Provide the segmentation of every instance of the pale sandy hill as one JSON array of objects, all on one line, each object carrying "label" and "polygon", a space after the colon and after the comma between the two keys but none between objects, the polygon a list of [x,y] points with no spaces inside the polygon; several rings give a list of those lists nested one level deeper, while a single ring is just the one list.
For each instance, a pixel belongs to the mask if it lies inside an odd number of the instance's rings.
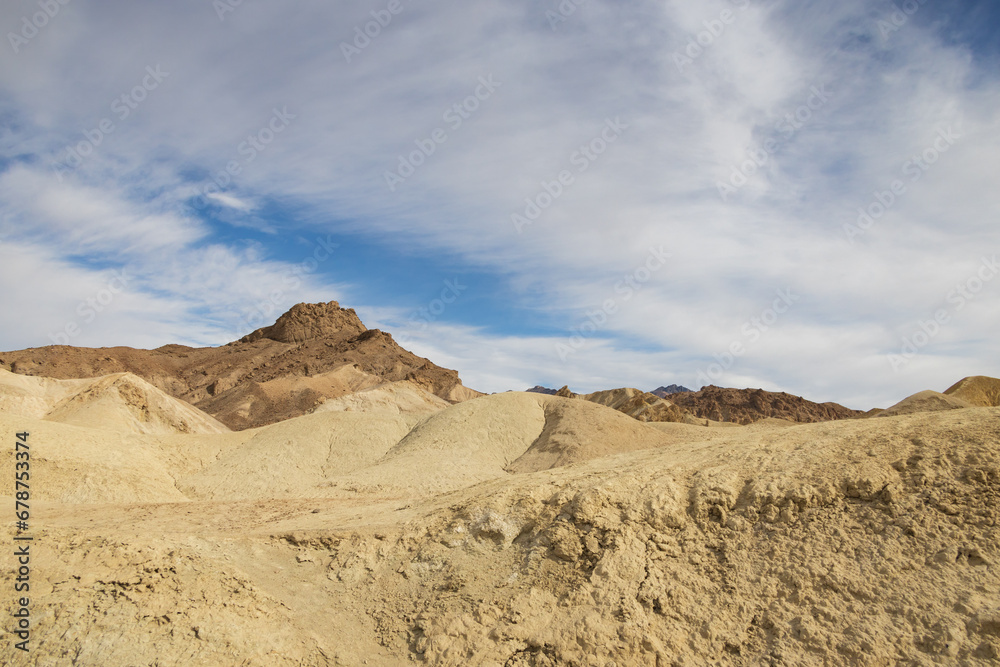
[{"label": "pale sandy hill", "polygon": [[[71,385],[10,381],[0,395],[21,406],[60,405],[94,390],[72,415],[106,416],[100,429],[74,426],[0,408],[0,431],[31,433],[32,651],[25,657],[8,641],[0,645],[0,664],[129,666],[154,664],[275,666],[378,665],[502,666],[613,665],[947,665],[992,666],[1000,662],[1000,407],[973,407],[807,424],[772,418],[724,429],[669,422],[642,423],[607,406],[563,397],[514,392],[478,398],[433,413],[326,410],[256,429],[220,433],[136,432],[129,391],[143,389],[130,378],[110,377]],[[0,457],[0,494],[13,506],[15,457]],[[966,403],[951,395],[922,392],[903,408]],[[15,570],[0,571],[0,586],[13,591]],[[0,537],[14,545],[12,522],[5,522]],[[2,613],[13,614],[13,599],[5,599]]]},{"label": "pale sandy hill", "polygon": [[344,411],[324,411],[245,432],[253,435],[241,448],[233,449],[212,464],[178,482],[191,497],[233,500],[320,496],[425,494],[461,488],[488,479],[508,475],[503,469],[529,448],[544,427],[544,410],[535,400],[498,395],[458,404],[436,414]]},{"label": "pale sandy hill", "polygon": [[[28,431],[32,455],[31,496],[34,500],[70,504],[93,503],[150,503],[187,501],[186,497],[175,486],[174,478],[169,474],[159,446],[150,440],[156,436],[87,428],[0,412],[0,428],[6,434]],[[15,464],[14,455],[0,457],[0,488],[5,496],[13,497]]]},{"label": "pale sandy hill", "polygon": [[724,433],[731,428],[742,430],[746,428],[739,425],[720,423],[716,424],[728,428],[705,428],[704,420],[699,420],[698,424],[663,422],[649,423],[648,426],[668,436],[670,443],[689,443],[703,442],[731,436]]},{"label": "pale sandy hill", "polygon": [[962,379],[943,393],[966,401],[973,405],[985,407],[993,407],[1000,406],[1000,379],[983,376],[973,376]]},{"label": "pale sandy hill", "polygon": [[[305,416],[258,429],[210,434],[135,433],[126,423],[119,422],[120,431],[79,426],[0,412],[0,425],[10,433],[27,430],[35,446],[33,454],[36,469],[45,469],[44,484],[37,485],[33,498],[72,504],[172,502],[210,499],[245,500],[328,495],[329,480],[375,463],[419,421],[418,415],[372,415],[361,413],[331,413]],[[11,456],[0,468],[5,480],[13,479],[14,462]],[[0,493],[11,495],[13,482],[0,482]]]},{"label": "pale sandy hill", "polygon": [[930,390],[925,390],[910,396],[873,416],[880,417],[894,416],[919,412],[949,410],[973,407],[973,404],[958,397],[944,394]]},{"label": "pale sandy hill", "polygon": [[[78,426],[0,413],[0,424],[10,432],[27,430],[36,444],[35,465],[45,470],[44,485],[39,485],[33,495],[37,499],[76,504],[171,502],[191,500],[248,500],[329,495],[330,481],[375,463],[419,422],[419,416],[335,412],[305,416],[258,429],[212,434],[142,434],[129,431],[126,424],[119,431]],[[0,468],[5,480],[14,478],[12,456]],[[0,492],[10,496],[13,484],[3,481]]]},{"label": "pale sandy hill", "polygon": [[509,392],[479,398],[458,404],[425,419],[388,451],[375,465],[350,475],[347,480],[339,483],[340,488],[385,494],[442,493],[490,479],[507,475],[505,468],[527,451],[545,427],[544,395]]},{"label": "pale sandy hill", "polygon": [[697,426],[719,428],[739,428],[743,426],[742,424],[731,422],[722,422],[716,421],[706,418],[697,417],[689,413],[685,413],[683,419],[680,423]]},{"label": "pale sandy hill", "polygon": [[[122,465],[137,465],[148,479],[150,501],[191,500],[255,501],[269,498],[415,496],[451,491],[492,479],[564,466],[639,450],[710,440],[721,430],[674,423],[643,424],[613,409],[588,402],[538,394],[510,392],[481,398],[429,412],[418,410],[327,410],[263,427],[232,433],[215,440],[206,435],[181,436],[175,430],[138,432],[131,420],[116,417],[117,402],[97,403],[73,414],[101,420],[102,429],[116,425],[117,431],[93,429],[45,430],[52,443],[76,443],[84,432],[86,443],[103,443],[97,453],[84,446],[63,444],[45,449],[47,458],[89,482],[74,496],[65,490],[73,487],[72,475],[51,488],[63,502],[99,503],[121,498],[115,481]],[[128,484],[127,498],[137,501],[143,494],[137,482]],[[396,387],[406,398],[426,398],[409,387]],[[96,383],[98,389],[116,385],[112,375]],[[109,460],[123,462],[108,467]],[[387,401],[393,393],[381,393]]]},{"label": "pale sandy hill", "polygon": [[337,398],[326,400],[314,409],[314,413],[337,411],[346,411],[391,414],[431,414],[449,407],[450,403],[409,381],[401,381],[382,384]]},{"label": "pale sandy hill", "polygon": [[[996,665],[1000,653],[1000,408],[973,408],[866,420],[711,429],[673,423],[630,426],[663,435],[667,443],[529,473],[502,473],[476,484],[446,483],[447,493],[399,494],[393,480],[383,478],[383,493],[367,488],[329,498],[264,498],[239,502],[124,503],[112,506],[39,505],[31,518],[37,540],[32,565],[33,652],[17,656],[10,641],[0,644],[0,664],[70,664],[115,666],[155,664],[276,666],[309,665],[788,665]],[[466,452],[476,463],[452,473],[499,468],[530,449],[562,404],[515,396],[483,398],[439,412],[421,423],[366,471],[403,460],[430,476],[438,473],[440,452]],[[87,429],[3,415],[0,425],[8,434],[27,422],[37,449],[74,451]],[[249,437],[247,432],[212,436],[122,436],[169,445]],[[598,413],[628,419],[601,406],[571,401],[583,423]],[[38,493],[44,489],[54,462],[38,455]],[[351,418],[365,419],[364,413],[326,413],[300,419]],[[0,459],[3,488],[10,484],[12,457]],[[13,568],[3,569],[0,585],[13,590]],[[309,437],[306,430],[284,434],[293,443]],[[523,415],[521,426],[509,424],[514,408]],[[220,447],[216,460],[237,451]],[[11,544],[11,523],[0,528]],[[595,432],[581,427],[577,442]],[[597,433],[612,433],[603,419]],[[289,445],[272,456],[294,454]],[[400,465],[382,472],[402,474]]]},{"label": "pale sandy hill", "polygon": [[178,479],[178,487],[190,498],[225,500],[252,500],[272,498],[316,497],[331,494],[332,480],[375,464],[410,431],[421,417],[417,415],[331,411],[300,417],[264,427],[239,432],[245,436],[241,444],[231,448],[210,464]]},{"label": "pale sandy hill", "polygon": [[765,418],[754,422],[745,427],[749,429],[766,428],[786,428],[799,425],[799,422],[797,422],[781,418],[775,418]]},{"label": "pale sandy hill", "polygon": [[540,399],[545,413],[544,428],[527,450],[506,467],[507,471],[520,473],[540,471],[632,451],[665,446],[668,442],[659,431],[617,411],[608,410],[583,402],[553,396]]},{"label": "pale sandy hill", "polygon": [[[427,418],[427,412],[326,411],[240,432],[213,441],[206,435],[179,436],[176,430],[137,429],[134,416],[105,394],[122,386],[120,377],[110,376],[94,382],[74,397],[99,398],[61,404],[61,416],[84,423],[99,422],[101,429],[63,423],[44,428],[45,460],[57,467],[59,481],[48,484],[49,498],[68,503],[139,502],[144,496],[142,484],[148,484],[148,502],[194,499],[233,500],[335,496],[358,493],[383,494],[443,492],[515,473],[555,466],[666,443],[660,433],[606,407],[534,394],[501,394],[450,406]],[[397,386],[409,397],[422,395]],[[76,478],[85,482],[74,488]]]},{"label": "pale sandy hill", "polygon": [[186,403],[173,398],[135,375],[122,373],[97,378],[76,380],[59,380],[18,375],[0,370],[0,411],[34,417],[72,425],[104,429],[119,432],[157,434],[180,433],[221,433],[230,430],[215,419]]},{"label": "pale sandy hill", "polygon": [[60,401],[80,391],[90,383],[91,379],[75,380],[62,380],[21,375],[0,369],[0,412],[16,414],[42,419]]},{"label": "pale sandy hill", "polygon": [[62,400],[46,414],[45,419],[73,425],[144,434],[195,433],[221,433],[229,431],[226,426],[189,404],[171,397],[139,377],[128,373],[122,373],[95,379],[78,392]]},{"label": "pale sandy hill", "polygon": [[324,411],[247,432],[252,436],[202,469],[179,479],[178,485],[189,497],[222,500],[253,500],[271,497],[343,497],[361,493],[374,496],[421,495],[450,491],[488,480],[667,444],[678,441],[611,409],[581,401],[512,391],[465,402],[433,412],[351,411]]},{"label": "pale sandy hill", "polygon": [[[452,402],[460,402],[474,399],[484,395],[483,393],[458,383],[453,385],[443,392],[443,397]],[[420,378],[408,378],[412,381]]]},{"label": "pale sandy hill", "polygon": [[342,488],[364,489],[377,493],[442,493],[494,478],[507,478],[513,473],[532,472],[647,448],[666,446],[670,442],[660,432],[612,409],[583,401],[527,392],[506,392],[461,403],[428,418],[419,424],[375,465],[348,476],[347,480],[338,482]]}]

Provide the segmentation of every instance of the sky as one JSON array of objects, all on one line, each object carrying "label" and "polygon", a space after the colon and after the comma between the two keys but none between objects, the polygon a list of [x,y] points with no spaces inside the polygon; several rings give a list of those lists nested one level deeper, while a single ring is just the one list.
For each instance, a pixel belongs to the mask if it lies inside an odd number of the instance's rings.
[{"label": "sky", "polygon": [[164,344],[221,345],[271,322],[297,302],[338,301],[412,351],[459,372],[466,385],[485,392],[567,385],[579,393],[628,385],[649,390],[662,385],[760,387],[859,408],[884,407],[925,388],[941,391],[967,375],[1000,376],[1000,227],[1000,6],[992,0],[858,1],[710,0],[448,3],[432,0],[354,2],[6,0],[0,8],[0,350],[52,345],[157,347]]}]

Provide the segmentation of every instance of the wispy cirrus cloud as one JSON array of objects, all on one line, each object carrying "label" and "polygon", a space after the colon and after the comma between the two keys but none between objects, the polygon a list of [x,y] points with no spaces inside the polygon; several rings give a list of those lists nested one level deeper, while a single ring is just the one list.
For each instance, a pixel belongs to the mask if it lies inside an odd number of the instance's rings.
[{"label": "wispy cirrus cloud", "polygon": [[[340,298],[394,330],[435,297],[440,282],[462,271],[489,275],[428,325],[435,337],[421,343],[436,362],[456,365],[472,387],[497,390],[564,378],[582,391],[613,384],[692,383],[781,289],[793,289],[802,299],[717,378],[719,384],[753,384],[866,406],[975,373],[999,373],[992,336],[1000,294],[987,290],[897,374],[886,361],[916,324],[1000,239],[994,224],[1000,203],[990,180],[1000,166],[1000,87],[987,34],[998,19],[987,3],[923,5],[900,23],[890,2],[672,1],[663,4],[585,2],[553,31],[544,5],[453,6],[437,2],[409,4],[348,62],[339,46],[384,6],[374,2],[343,8],[312,1],[289,7],[244,3],[220,20],[209,3],[174,6],[113,2],[69,6],[20,52],[4,54],[0,71],[0,211],[3,228],[23,249],[35,248],[79,284],[112,266],[131,266],[139,277],[108,321],[121,342],[151,338],[138,322],[152,316],[168,334],[221,344],[263,317],[261,304]],[[654,245],[673,255],[565,364],[554,348],[607,299]],[[41,344],[64,308],[59,285],[41,282],[30,302],[39,316],[15,344]],[[509,219],[565,170],[573,183],[520,235]],[[116,125],[80,166],[68,172],[52,170],[63,151],[108,117]],[[384,175],[439,129],[446,138],[396,190],[387,189]],[[123,121],[111,106],[136,88],[151,65],[170,73]],[[844,231],[897,180],[906,188],[864,233],[850,238]],[[302,264],[317,246],[287,240],[333,236],[341,253],[306,272]],[[918,175],[906,165],[926,151],[943,131],[958,138]],[[592,159],[581,159],[609,118],[629,127]],[[767,160],[741,173],[746,182],[722,198],[719,185],[767,145]],[[15,25],[34,4],[14,1],[0,10],[0,25]],[[471,111],[463,105],[489,77],[502,84]],[[294,116],[280,133],[268,128],[277,110]]]}]

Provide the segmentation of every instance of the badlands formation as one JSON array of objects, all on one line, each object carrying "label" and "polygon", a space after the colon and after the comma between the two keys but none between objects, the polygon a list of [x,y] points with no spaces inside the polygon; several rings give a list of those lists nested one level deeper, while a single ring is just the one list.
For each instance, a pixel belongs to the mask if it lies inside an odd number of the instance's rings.
[{"label": "badlands formation", "polygon": [[[661,397],[630,388],[584,396],[513,392],[484,397],[462,386],[455,373],[412,355],[335,304],[299,305],[272,326],[222,348],[165,347],[158,350],[45,348],[0,354],[0,426],[12,451],[15,432],[31,433],[31,650],[18,651],[10,634],[0,649],[0,664],[133,666],[472,665],[508,666],[743,665],[996,665],[1000,659],[1000,380],[970,377],[941,393],[922,392],[874,416],[808,407],[791,396],[707,388],[710,414],[680,403],[688,392]],[[0,457],[3,502],[13,508],[15,457]],[[1,584],[9,626],[15,607],[13,560],[9,555]],[[11,522],[3,522],[7,546],[17,534]]]},{"label": "badlands formation", "polygon": [[0,354],[0,368],[20,374],[62,379],[94,377],[126,371],[138,376],[167,393],[199,408],[235,430],[261,426],[307,413],[327,399],[340,397],[390,381],[407,381],[447,401],[458,402],[480,394],[461,385],[457,372],[442,368],[399,347],[387,332],[367,329],[352,309],[342,309],[337,302],[298,305],[280,317],[274,325],[257,330],[239,340],[221,347],[197,348],[171,344],[151,351],[120,347],[93,349],[64,346],[51,346]]}]

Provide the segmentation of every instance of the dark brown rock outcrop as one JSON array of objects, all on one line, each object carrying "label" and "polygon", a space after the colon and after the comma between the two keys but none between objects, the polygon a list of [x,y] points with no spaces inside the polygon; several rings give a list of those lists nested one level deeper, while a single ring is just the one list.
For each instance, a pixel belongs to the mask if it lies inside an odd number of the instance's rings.
[{"label": "dark brown rock outcrop", "polygon": [[778,418],[796,422],[807,423],[862,417],[864,412],[850,409],[833,402],[816,403],[800,397],[781,392],[771,392],[760,389],[732,389],[709,385],[696,392],[672,394],[669,400],[697,417],[714,421],[747,424],[766,418]]}]

